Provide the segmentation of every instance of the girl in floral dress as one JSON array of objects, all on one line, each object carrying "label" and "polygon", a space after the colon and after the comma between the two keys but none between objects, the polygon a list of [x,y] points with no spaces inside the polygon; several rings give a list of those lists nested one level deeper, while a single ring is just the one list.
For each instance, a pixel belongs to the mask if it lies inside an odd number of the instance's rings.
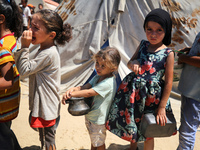
[{"label": "girl in floral dress", "polygon": [[[107,129],[121,138],[131,142],[130,149],[137,150],[137,142],[144,141],[144,149],[154,149],[154,138],[144,137],[139,129],[141,121],[142,116],[146,113],[156,113],[157,124],[164,126],[167,120],[166,116],[166,112],[172,112],[169,99],[170,92],[172,87],[173,77],[174,54],[170,48],[165,46],[171,44],[171,37],[172,23],[169,13],[161,9],[153,9],[146,17],[144,23],[144,28],[146,35],[148,41],[142,40],[134,55],[132,57],[128,63],[128,68],[133,71],[125,77],[120,85],[110,109],[106,125]],[[163,79],[164,76],[165,82]]]}]

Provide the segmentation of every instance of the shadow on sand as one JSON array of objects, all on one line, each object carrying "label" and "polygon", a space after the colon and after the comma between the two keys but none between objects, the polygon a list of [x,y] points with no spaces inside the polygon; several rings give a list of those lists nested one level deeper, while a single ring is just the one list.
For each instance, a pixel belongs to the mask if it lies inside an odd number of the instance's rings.
[{"label": "shadow on sand", "polygon": [[[122,145],[111,143],[113,144],[109,144],[111,145],[106,149],[109,150],[128,150],[130,146],[129,144],[127,145]],[[143,142],[137,144],[139,149],[143,150],[141,149],[143,149]]]},{"label": "shadow on sand", "polygon": [[[105,150],[128,150],[130,146],[128,143],[128,145],[124,145],[116,144],[113,143],[109,145],[109,147]],[[143,148],[143,143],[138,143],[138,146],[139,150],[142,150]],[[90,150],[88,149],[83,149],[85,148],[81,149],[83,148],[79,149],[80,150]],[[75,150],[73,149],[61,149],[64,150]]]},{"label": "shadow on sand", "polygon": [[[108,150],[128,150],[130,145],[129,144],[127,145],[121,145],[112,143],[112,145],[111,143],[107,149]],[[24,147],[23,150],[40,150],[40,146],[36,146],[35,145],[28,147]],[[138,147],[139,149],[143,149],[143,143],[138,143]],[[75,150],[73,149],[61,149],[64,150]],[[83,148],[79,149],[80,150],[90,150],[88,149],[81,149]]]},{"label": "shadow on sand", "polygon": [[34,144],[33,146],[21,148],[24,150],[40,150],[40,146],[36,146]]}]

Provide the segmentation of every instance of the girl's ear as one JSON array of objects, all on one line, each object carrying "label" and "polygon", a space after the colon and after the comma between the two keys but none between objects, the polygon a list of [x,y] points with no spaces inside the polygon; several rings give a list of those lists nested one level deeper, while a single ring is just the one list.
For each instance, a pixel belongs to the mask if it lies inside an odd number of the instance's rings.
[{"label": "girl's ear", "polygon": [[53,30],[50,34],[50,38],[54,39],[56,36],[56,32],[54,31]]},{"label": "girl's ear", "polygon": [[116,71],[118,69],[115,67],[111,69],[111,71],[112,73]]},{"label": "girl's ear", "polygon": [[5,16],[2,14],[0,14],[0,24],[3,24],[5,21]]}]

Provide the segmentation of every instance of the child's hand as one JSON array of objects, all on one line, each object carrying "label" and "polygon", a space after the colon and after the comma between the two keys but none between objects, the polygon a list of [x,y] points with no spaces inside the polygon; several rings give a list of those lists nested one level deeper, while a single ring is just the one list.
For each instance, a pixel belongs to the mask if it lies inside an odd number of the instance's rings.
[{"label": "child's hand", "polygon": [[178,55],[178,64],[183,64],[185,59],[187,59],[188,56],[185,54],[182,54]]},{"label": "child's hand", "polygon": [[63,94],[62,100],[62,104],[64,104],[65,106],[66,102],[65,101],[70,98],[72,97],[71,94],[74,90],[75,92],[75,88],[72,88],[70,89]]},{"label": "child's hand", "polygon": [[180,49],[176,52],[178,52],[177,56],[179,56],[184,53],[184,54],[188,54],[191,48],[190,47],[186,47],[182,49]]},{"label": "child's hand", "polygon": [[25,30],[22,35],[21,40],[21,48],[28,48],[30,45],[32,41],[32,32],[30,28],[29,30]]},{"label": "child's hand", "polygon": [[69,98],[67,98],[67,93],[64,93],[62,99],[62,101],[61,101],[64,106],[66,103],[65,101]]},{"label": "child's hand", "polygon": [[140,64],[138,60],[133,60],[130,65],[130,69],[136,74],[138,74],[141,70]]},{"label": "child's hand", "polygon": [[165,126],[166,122],[167,124],[166,112],[165,108],[158,108],[157,117],[156,115],[157,124],[160,124],[161,126]]}]

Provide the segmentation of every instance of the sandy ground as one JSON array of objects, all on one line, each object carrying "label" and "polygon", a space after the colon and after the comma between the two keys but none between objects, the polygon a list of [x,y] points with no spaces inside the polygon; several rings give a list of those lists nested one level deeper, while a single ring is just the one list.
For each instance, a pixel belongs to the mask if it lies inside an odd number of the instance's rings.
[{"label": "sandy ground", "polygon": [[[90,141],[89,136],[86,129],[84,121],[84,116],[73,116],[68,113],[67,109],[69,105],[62,105],[61,110],[61,116],[59,125],[57,129],[56,138],[56,145],[58,150],[85,150],[90,149]],[[36,150],[40,149],[40,145],[38,132],[37,132],[30,127],[28,121],[29,112],[28,107],[28,89],[27,84],[22,83],[21,101],[20,108],[19,116],[14,120],[13,119],[12,130],[14,131],[23,150]],[[176,150],[178,143],[178,133],[175,135],[170,137],[162,138],[155,138],[155,150]],[[109,150],[126,150],[129,146],[129,142],[121,139],[116,136],[108,131],[107,130],[106,148]],[[180,97],[172,95],[171,101],[174,114],[177,121],[177,128],[180,124]],[[200,146],[200,129],[196,136],[196,141],[194,150],[199,150]],[[143,143],[139,143],[139,149],[143,149]]]}]

